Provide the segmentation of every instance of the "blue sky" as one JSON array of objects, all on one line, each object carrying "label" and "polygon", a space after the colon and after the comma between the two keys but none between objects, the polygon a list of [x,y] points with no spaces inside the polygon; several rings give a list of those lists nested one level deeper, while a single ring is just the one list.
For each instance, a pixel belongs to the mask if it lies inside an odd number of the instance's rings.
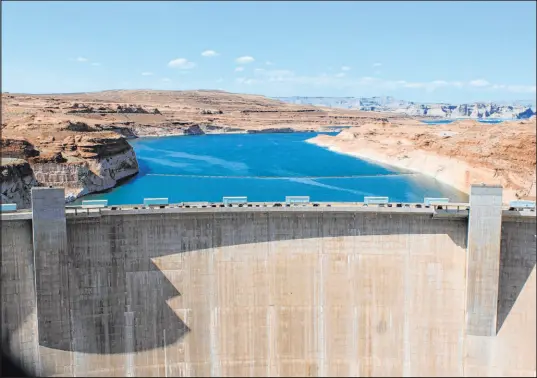
[{"label": "blue sky", "polygon": [[2,1],[2,90],[11,92],[50,93],[93,91],[109,89],[220,89],[233,92],[261,94],[271,96],[359,96],[390,95],[407,100],[462,102],[466,101],[534,99],[536,80],[536,2],[183,2],[8,2]]}]

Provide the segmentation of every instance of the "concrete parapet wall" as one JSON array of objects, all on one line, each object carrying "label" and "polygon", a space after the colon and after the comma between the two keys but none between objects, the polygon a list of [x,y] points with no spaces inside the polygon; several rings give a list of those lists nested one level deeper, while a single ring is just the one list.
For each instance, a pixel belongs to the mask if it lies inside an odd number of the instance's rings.
[{"label": "concrete parapet wall", "polygon": [[[19,333],[29,363],[48,375],[167,376],[291,375],[312,376],[453,375],[535,375],[535,324],[535,215],[521,215],[504,211],[498,250],[497,334],[490,336],[472,336],[466,327],[467,295],[468,212],[442,218],[435,209],[418,209],[384,208],[363,210],[333,206],[312,208],[222,208],[97,211],[75,214],[68,210],[65,221],[67,251],[59,263],[68,278],[63,291],[51,290],[70,317],[66,319],[49,311],[35,316],[36,294],[31,289],[36,268],[13,256],[33,257],[32,222],[20,214],[2,216],[2,291],[4,295],[4,259],[13,273],[26,269],[12,289],[35,300],[27,303],[24,314],[3,299],[2,311],[11,311],[8,319],[1,318],[8,328],[26,330]],[[57,316],[67,323],[71,333],[69,343],[64,343],[62,334],[40,325]],[[66,278],[59,273],[51,278],[59,282]],[[17,343],[13,349],[24,349]]]}]

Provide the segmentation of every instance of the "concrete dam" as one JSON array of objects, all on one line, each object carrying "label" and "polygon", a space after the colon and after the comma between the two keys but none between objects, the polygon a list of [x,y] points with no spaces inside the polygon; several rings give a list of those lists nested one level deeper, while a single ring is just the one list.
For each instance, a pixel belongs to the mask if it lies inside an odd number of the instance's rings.
[{"label": "concrete dam", "polygon": [[1,265],[2,331],[11,337],[2,343],[34,374],[53,376],[536,376],[536,211],[503,208],[501,187],[471,186],[470,203],[438,206],[333,204],[282,206],[254,205],[225,207],[176,205],[159,208],[126,207],[76,210],[66,208],[63,189],[32,188],[32,210],[2,213]]}]

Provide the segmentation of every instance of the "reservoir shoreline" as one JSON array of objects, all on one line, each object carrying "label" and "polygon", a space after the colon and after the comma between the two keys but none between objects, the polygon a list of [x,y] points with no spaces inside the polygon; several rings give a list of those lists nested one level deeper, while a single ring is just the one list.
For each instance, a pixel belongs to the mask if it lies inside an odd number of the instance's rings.
[{"label": "reservoir shoreline", "polygon": [[138,138],[131,141],[140,165],[140,173],[115,188],[99,193],[94,193],[83,199],[108,199],[110,204],[121,204],[138,203],[146,197],[166,197],[171,202],[200,201],[219,202],[223,196],[247,196],[249,201],[268,202],[281,201],[288,195],[308,195],[313,201],[362,202],[364,196],[384,195],[395,201],[405,202],[422,201],[424,197],[450,197],[454,202],[463,200],[468,197],[463,193],[426,176],[404,169],[396,169],[355,157],[342,155],[304,142],[314,136],[328,136],[336,133],[327,134],[285,133],[263,133],[263,136],[231,135],[224,137],[220,135],[209,135],[201,140],[197,138],[177,138],[173,135],[168,139],[149,137]]},{"label": "reservoir shoreline", "polygon": [[[392,150],[382,149],[373,143],[354,145],[327,135],[320,135],[305,141],[327,149],[333,152],[355,157],[378,164],[414,172],[418,172],[435,179],[468,195],[472,183],[502,184],[496,176],[494,170],[474,167],[463,161],[450,157],[443,156],[418,149],[406,152],[404,156],[399,156]],[[519,199],[514,189],[504,187],[502,200],[505,204],[510,201]]]}]

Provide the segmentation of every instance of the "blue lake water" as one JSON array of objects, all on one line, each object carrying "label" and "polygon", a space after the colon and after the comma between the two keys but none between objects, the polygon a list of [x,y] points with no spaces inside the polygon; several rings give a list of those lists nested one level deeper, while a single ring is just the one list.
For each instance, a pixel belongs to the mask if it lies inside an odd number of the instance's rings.
[{"label": "blue lake water", "polygon": [[[421,122],[426,124],[429,125],[438,125],[449,124],[457,120],[465,120],[463,119],[458,118],[459,119],[434,120],[422,120]],[[478,122],[489,124],[496,124],[501,123],[505,121],[512,121],[512,119],[477,119]]]},{"label": "blue lake water", "polygon": [[480,119],[479,122],[489,124],[496,124],[504,122],[504,120],[502,119]]},{"label": "blue lake water", "polygon": [[75,204],[87,199],[108,199],[109,204],[141,204],[144,198],[167,197],[170,203],[193,201],[221,201],[223,196],[247,196],[249,201],[283,201],[286,196],[310,196],[312,201],[341,201],[346,202],[363,201],[364,196],[389,196],[391,201],[422,202],[424,197],[448,197],[453,201],[467,201],[467,195],[423,175],[378,165],[349,156],[332,152],[304,141],[317,135],[313,133],[293,133],[289,134],[239,134],[142,138],[129,141],[136,151],[141,173],[108,192],[89,195],[77,200]]},{"label": "blue lake water", "polygon": [[423,120],[420,122],[430,125],[437,125],[448,124],[454,122],[454,120],[452,119],[448,119],[446,120]]}]

